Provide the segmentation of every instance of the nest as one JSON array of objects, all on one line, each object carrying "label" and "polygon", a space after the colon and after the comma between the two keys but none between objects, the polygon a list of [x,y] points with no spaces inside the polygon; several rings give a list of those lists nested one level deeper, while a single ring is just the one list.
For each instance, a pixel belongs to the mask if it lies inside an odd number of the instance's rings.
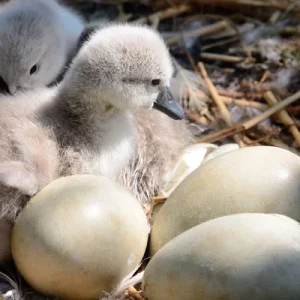
[{"label": "nest", "polygon": [[[175,72],[172,84],[174,94],[182,104],[200,142],[213,142],[220,145],[235,141],[241,147],[260,145],[269,145],[284,148],[298,154],[300,146],[300,106],[297,102],[300,98],[300,22],[299,24],[300,4],[295,0],[284,1],[276,0],[263,1],[257,0],[217,0],[173,1],[151,0],[129,1],[98,1],[66,0],[67,3],[82,11],[87,19],[94,24],[101,24],[112,21],[141,23],[152,26],[162,33],[174,59]],[[125,294],[126,299],[144,299],[139,285],[129,287]],[[162,203],[165,199],[156,198],[152,203]],[[153,211],[153,206],[148,212]]]},{"label": "nest", "polygon": [[[112,21],[125,22],[125,21],[151,25],[162,33],[174,60],[175,72],[173,80],[174,93],[184,108],[187,117],[191,122],[199,142],[213,142],[219,145],[234,141],[241,147],[260,145],[268,145],[280,147],[299,154],[300,142],[300,61],[300,3],[296,0],[196,0],[192,1],[166,0],[115,1],[111,0],[60,0],[80,12],[93,28]],[[127,299],[144,299],[139,285],[128,287],[123,297]],[[156,199],[156,204],[166,199]]]}]

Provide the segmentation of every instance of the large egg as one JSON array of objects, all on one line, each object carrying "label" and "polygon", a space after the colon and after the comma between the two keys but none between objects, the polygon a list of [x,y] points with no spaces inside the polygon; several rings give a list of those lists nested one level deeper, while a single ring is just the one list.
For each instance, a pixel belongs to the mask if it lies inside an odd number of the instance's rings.
[{"label": "large egg", "polygon": [[0,220],[0,264],[1,264],[7,261],[11,258],[11,239],[12,225],[9,221],[5,220],[1,219],[3,220]]},{"label": "large egg", "polygon": [[103,295],[103,291],[110,292],[117,284],[140,264],[145,251],[149,230],[149,226],[142,207],[129,190],[105,177],[88,175],[77,175],[58,179],[51,183],[34,196],[19,216],[13,229],[12,242],[12,253],[18,269],[31,286],[42,293],[70,299],[96,299]]},{"label": "large egg", "polygon": [[164,245],[179,234],[201,223],[214,218],[226,215],[240,213],[274,213],[283,214],[300,221],[300,157],[290,152],[276,147],[259,146],[240,149],[220,155],[202,165],[185,179],[175,190],[165,203],[155,218],[150,239],[150,250],[152,255]]},{"label": "large egg", "polygon": [[299,223],[285,216],[280,215],[256,214],[239,214],[222,217],[208,221],[183,233],[164,246],[151,260],[146,268],[143,281],[143,290],[147,300],[164,300],[168,299],[177,300],[246,300],[296,300],[300,299],[300,227]]}]

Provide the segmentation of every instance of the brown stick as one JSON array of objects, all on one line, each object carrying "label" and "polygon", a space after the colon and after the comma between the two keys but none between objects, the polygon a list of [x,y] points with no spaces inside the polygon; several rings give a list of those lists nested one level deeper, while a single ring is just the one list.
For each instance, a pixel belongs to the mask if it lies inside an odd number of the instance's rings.
[{"label": "brown stick", "polygon": [[136,299],[143,300],[143,298],[140,294],[135,288],[136,287],[130,286],[128,289],[128,294],[136,298]]},{"label": "brown stick", "polygon": [[300,113],[300,105],[297,106],[289,107],[286,109],[288,113],[295,114]]},{"label": "brown stick", "polygon": [[234,104],[240,107],[244,107],[243,108],[247,107],[251,108],[255,108],[261,111],[263,111],[267,110],[269,106],[265,104],[262,103],[244,99],[236,99],[229,97],[224,96],[220,96],[220,99],[226,104]]},{"label": "brown stick", "polygon": [[218,89],[218,93],[223,96],[226,96],[234,98],[244,98],[257,99],[261,99],[263,95],[263,93],[248,93],[235,91],[219,90]]},{"label": "brown stick", "polygon": [[171,7],[163,11],[160,11],[151,15],[147,17],[140,18],[132,22],[142,24],[147,22],[148,21],[152,22],[151,23],[155,22],[155,20],[160,19],[158,20],[163,20],[180,15],[181,14],[188,12],[191,10],[191,7],[185,4],[182,4],[182,5]]},{"label": "brown stick", "polygon": [[[299,147],[300,145],[300,133],[295,125],[294,121],[293,120],[289,115],[286,110],[281,110],[275,114],[274,117],[276,118],[285,125],[294,138]],[[276,105],[279,102],[271,91],[269,91],[265,93],[264,97],[270,106]]]},{"label": "brown stick", "polygon": [[[227,126],[233,126],[233,122],[230,113],[227,108],[223,101],[221,100],[219,95],[217,91],[212,82],[208,76],[207,72],[203,63],[199,61],[198,66],[199,68],[202,76],[213,99],[218,107],[225,122]],[[236,135],[234,137],[235,141],[239,144],[240,147],[244,146],[244,145],[240,136]]]},{"label": "brown stick", "polygon": [[[184,35],[185,38],[200,36],[202,36],[214,33],[222,30],[228,27],[228,22],[226,21],[221,21],[214,24],[203,27],[185,32]],[[174,44],[181,40],[182,39],[182,35],[183,34],[179,33],[167,39],[166,38],[166,42],[169,46]]]},{"label": "brown stick", "polygon": [[204,52],[201,53],[201,58],[206,59],[213,60],[217,60],[225,62],[234,63],[238,63],[244,61],[245,59],[246,58],[237,56],[223,55],[219,54]]},{"label": "brown stick", "polygon": [[[223,5],[241,5],[259,7],[273,8],[283,10],[287,10],[291,4],[287,1],[279,1],[253,0],[213,0],[215,1],[209,0],[198,0],[200,4],[204,4]],[[295,6],[293,10],[297,12],[300,12],[300,8],[299,6]]]},{"label": "brown stick", "polygon": [[242,123],[238,124],[233,127],[224,129],[212,134],[208,135],[207,135],[199,140],[199,142],[212,142],[231,136],[235,134],[249,129],[256,125],[265,119],[276,113],[287,106],[295,102],[300,99],[300,91],[298,91],[298,92],[289,97],[273,106],[261,114],[249,120]]}]

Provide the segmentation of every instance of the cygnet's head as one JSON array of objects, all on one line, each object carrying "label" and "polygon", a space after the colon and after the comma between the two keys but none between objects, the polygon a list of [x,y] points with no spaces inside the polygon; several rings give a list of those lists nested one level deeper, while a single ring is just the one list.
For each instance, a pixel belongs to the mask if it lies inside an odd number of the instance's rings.
[{"label": "cygnet's head", "polygon": [[182,109],[170,94],[168,89],[173,71],[172,63],[169,52],[164,42],[158,33],[151,29],[146,27],[124,24],[126,25],[112,25],[99,30],[93,34],[83,47],[74,61],[71,69],[66,78],[66,84],[71,85],[74,79],[74,85],[71,89],[88,89],[94,93],[99,99],[121,110],[134,110],[140,108],[150,109],[153,107],[162,111],[175,119],[181,119],[184,115]]},{"label": "cygnet's head", "polygon": [[51,83],[59,74],[66,60],[65,47],[61,33],[61,29],[57,28],[56,15],[45,1],[37,1],[33,6],[32,2],[26,3],[26,1],[13,1],[5,6],[0,13],[0,76],[7,86],[10,93],[13,93],[20,89],[31,89]]}]

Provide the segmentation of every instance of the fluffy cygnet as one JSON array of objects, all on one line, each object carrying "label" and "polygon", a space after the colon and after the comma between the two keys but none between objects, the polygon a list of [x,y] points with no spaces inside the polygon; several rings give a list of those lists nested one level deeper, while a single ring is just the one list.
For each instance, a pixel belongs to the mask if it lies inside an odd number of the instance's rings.
[{"label": "fluffy cygnet", "polygon": [[0,112],[0,154],[0,216],[14,219],[17,213],[30,197],[52,180],[61,176],[76,174],[102,174],[128,186],[132,189],[141,202],[147,202],[163,183],[163,175],[172,165],[180,153],[181,148],[192,141],[191,135],[184,121],[172,120],[183,118],[183,111],[167,91],[172,73],[172,66],[169,53],[161,37],[155,32],[145,27],[126,25],[112,25],[96,32],[80,51],[65,76],[61,84],[55,88],[1,98]]},{"label": "fluffy cygnet", "polygon": [[30,89],[50,84],[57,78],[77,47],[79,38],[84,28],[83,20],[71,10],[57,3],[57,0],[12,0],[3,7],[0,12],[0,76],[6,85],[7,92],[14,93],[20,89]]}]

